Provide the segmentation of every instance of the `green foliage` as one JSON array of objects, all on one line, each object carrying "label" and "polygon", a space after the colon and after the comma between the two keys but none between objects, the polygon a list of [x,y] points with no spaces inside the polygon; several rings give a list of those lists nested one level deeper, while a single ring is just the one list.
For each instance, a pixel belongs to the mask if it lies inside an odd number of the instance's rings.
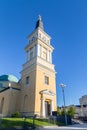
[{"label": "green foliage", "polygon": [[61,111],[61,115],[64,116],[65,114],[65,112],[64,107]]},{"label": "green foliage", "polygon": [[76,112],[74,107],[72,106],[68,108],[65,108],[65,111],[63,107],[60,111],[60,108],[57,108],[57,112],[59,116],[60,115],[64,116],[66,111],[66,115],[73,117]]},{"label": "green foliage", "polygon": [[11,117],[15,117],[20,118],[21,117],[21,113],[19,112],[17,112],[13,114],[12,113]]},{"label": "green foliage", "polygon": [[58,115],[64,116],[65,115],[65,111],[64,108],[61,109],[57,107],[57,111]]},{"label": "green foliage", "polygon": [[58,115],[61,115],[61,111],[60,111],[59,107],[57,107],[57,111]]},{"label": "green foliage", "polygon": [[72,106],[68,109],[67,114],[68,115],[72,117],[74,116],[75,112],[75,108]]}]

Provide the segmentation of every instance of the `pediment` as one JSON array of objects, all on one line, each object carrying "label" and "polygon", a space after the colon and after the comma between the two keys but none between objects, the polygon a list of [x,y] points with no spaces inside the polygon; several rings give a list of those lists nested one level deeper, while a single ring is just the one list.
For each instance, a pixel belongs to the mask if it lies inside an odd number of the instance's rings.
[{"label": "pediment", "polygon": [[56,95],[53,91],[47,89],[45,90],[40,91],[40,94],[45,94],[53,96]]}]

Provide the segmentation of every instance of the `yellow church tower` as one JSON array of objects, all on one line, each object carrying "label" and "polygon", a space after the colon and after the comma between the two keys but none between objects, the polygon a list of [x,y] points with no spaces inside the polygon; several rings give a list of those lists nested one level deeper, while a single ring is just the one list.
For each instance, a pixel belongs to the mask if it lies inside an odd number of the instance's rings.
[{"label": "yellow church tower", "polygon": [[26,58],[26,62],[27,63],[23,64],[23,69],[21,72],[21,83],[22,87],[21,94],[21,112],[24,112],[32,115],[37,114],[41,117],[46,117],[51,115],[52,113],[52,111],[56,111],[57,107],[56,102],[56,90],[55,71],[54,66],[52,63],[52,53],[54,48],[51,45],[50,41],[51,37],[44,31],[43,23],[41,17],[40,15],[37,20],[35,30],[27,37],[28,41],[28,43],[26,47],[25,46]]}]

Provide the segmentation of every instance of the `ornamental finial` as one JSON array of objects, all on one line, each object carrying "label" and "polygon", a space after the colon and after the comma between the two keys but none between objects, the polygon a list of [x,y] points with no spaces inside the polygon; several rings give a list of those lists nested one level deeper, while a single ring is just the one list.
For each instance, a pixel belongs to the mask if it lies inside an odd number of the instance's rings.
[{"label": "ornamental finial", "polygon": [[38,20],[42,21],[41,20],[41,15],[38,15]]},{"label": "ornamental finial", "polygon": [[39,27],[40,28],[43,30],[44,30],[43,24],[42,20],[41,15],[38,15],[38,20],[37,20],[35,29]]}]

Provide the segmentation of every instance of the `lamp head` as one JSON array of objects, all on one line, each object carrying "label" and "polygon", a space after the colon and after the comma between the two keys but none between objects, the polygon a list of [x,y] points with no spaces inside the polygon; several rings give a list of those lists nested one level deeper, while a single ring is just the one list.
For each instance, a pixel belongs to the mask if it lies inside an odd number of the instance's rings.
[{"label": "lamp head", "polygon": [[62,87],[62,88],[66,87],[66,85],[62,83],[61,82],[60,87]]}]

